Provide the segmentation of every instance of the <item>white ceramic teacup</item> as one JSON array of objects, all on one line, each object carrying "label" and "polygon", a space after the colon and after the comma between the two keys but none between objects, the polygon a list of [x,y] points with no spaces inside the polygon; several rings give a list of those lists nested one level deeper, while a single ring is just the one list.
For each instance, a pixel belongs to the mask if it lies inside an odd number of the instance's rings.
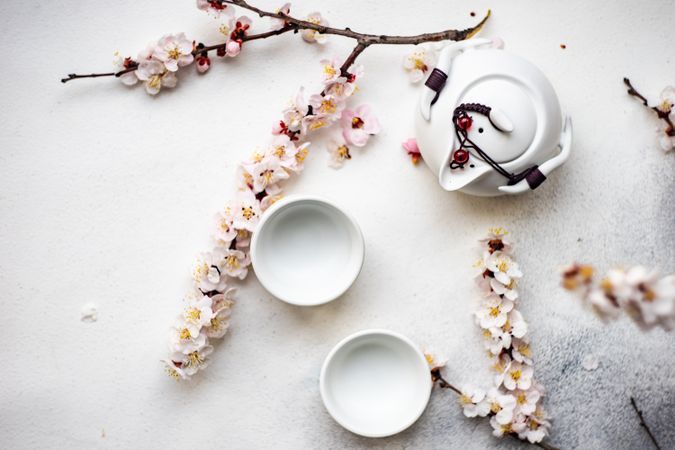
[{"label": "white ceramic teacup", "polygon": [[308,196],[289,196],[276,202],[263,215],[252,237],[251,250],[252,265],[258,279],[265,289],[277,298],[291,304],[306,306],[326,303],[339,297],[353,284],[361,270],[365,251],[363,235],[354,218],[332,202],[318,197]]},{"label": "white ceramic teacup", "polygon": [[367,437],[385,437],[401,432],[413,424],[421,415],[425,409],[431,393],[432,383],[429,367],[424,354],[408,338],[392,331],[375,329],[361,331],[349,336],[336,345],[325,359],[320,376],[320,390],[323,401],[330,415],[342,426],[352,432]]}]

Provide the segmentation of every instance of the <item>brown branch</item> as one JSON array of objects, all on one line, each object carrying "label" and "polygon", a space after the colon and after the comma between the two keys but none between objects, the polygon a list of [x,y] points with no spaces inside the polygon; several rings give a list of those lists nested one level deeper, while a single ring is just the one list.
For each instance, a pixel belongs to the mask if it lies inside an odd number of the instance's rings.
[{"label": "brown branch", "polygon": [[[347,75],[347,69],[353,64],[355,60],[368,46],[378,44],[407,45],[416,45],[421,43],[448,40],[453,40],[457,41],[467,39],[479,32],[492,13],[489,9],[486,15],[476,26],[462,30],[448,30],[432,33],[426,33],[412,36],[376,35],[356,32],[347,27],[343,29],[319,25],[284,14],[262,10],[249,4],[243,0],[223,0],[223,2],[243,8],[253,12],[260,16],[280,19],[284,20],[286,24],[283,28],[262,33],[243,37],[241,41],[245,42],[262,39],[292,31],[296,32],[300,29],[307,29],[316,31],[322,34],[331,34],[351,38],[357,40],[357,45],[342,65],[341,70],[343,75]],[[96,73],[82,75],[78,74],[69,74],[67,78],[62,78],[60,82],[65,83],[74,79],[119,76],[137,69],[137,65],[118,72]],[[191,54],[196,55],[211,51],[225,48],[226,42],[193,50]]]},{"label": "brown branch", "polygon": [[412,36],[402,36],[380,35],[369,34],[356,32],[347,27],[343,29],[314,24],[315,23],[297,19],[291,16],[280,13],[265,11],[249,4],[244,0],[223,0],[223,2],[246,9],[255,13],[262,17],[269,17],[284,20],[288,23],[295,25],[301,29],[308,29],[316,31],[322,34],[329,34],[338,35],[354,39],[361,43],[368,45],[376,44],[415,45],[425,42],[429,42],[447,40],[463,40],[469,38],[477,33],[482,27],[491,14],[489,9],[485,18],[474,27],[463,30],[448,30],[432,33],[428,33]]},{"label": "brown branch", "polygon": [[[458,395],[462,395],[461,391],[446,380],[443,377],[440,373],[440,368],[436,368],[431,370],[432,382],[439,382],[439,387],[444,388],[450,389]],[[559,450],[559,448],[555,447],[543,442],[538,442],[533,444],[537,446],[546,450]],[[523,442],[516,434],[512,433],[509,436],[516,439],[520,442]]]},{"label": "brown branch", "polygon": [[640,426],[644,428],[650,438],[656,449],[661,450],[661,448],[651,430],[645,421],[643,417],[642,411],[638,408],[634,398],[631,395],[630,401],[633,408],[637,414],[640,422]]},{"label": "brown branch", "polygon": [[644,106],[652,110],[657,114],[658,118],[665,121],[667,125],[665,132],[668,136],[675,136],[675,126],[669,116],[669,112],[665,112],[654,106],[650,106],[647,99],[635,89],[628,78],[624,76],[623,81],[627,88],[628,94],[637,98],[641,100]]}]

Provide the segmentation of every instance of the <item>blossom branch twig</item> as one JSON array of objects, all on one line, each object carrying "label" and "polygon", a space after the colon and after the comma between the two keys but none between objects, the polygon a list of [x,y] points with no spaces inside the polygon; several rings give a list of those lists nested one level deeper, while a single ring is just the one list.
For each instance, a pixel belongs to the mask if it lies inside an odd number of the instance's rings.
[{"label": "blossom branch twig", "polygon": [[[492,13],[489,9],[484,18],[475,26],[462,30],[447,29],[443,31],[410,36],[388,35],[378,35],[356,32],[347,27],[343,29],[331,27],[296,18],[282,12],[276,12],[266,11],[249,4],[243,0],[223,0],[217,3],[221,5],[228,4],[243,8],[255,13],[261,17],[283,20],[285,24],[282,28],[252,35],[243,35],[238,38],[239,43],[268,38],[292,31],[296,33],[300,30],[311,30],[321,34],[341,36],[357,40],[357,45],[340,68],[343,76],[347,76],[347,70],[364,50],[371,45],[381,44],[394,45],[415,45],[427,42],[433,42],[447,40],[463,40],[471,37],[478,33]],[[76,79],[104,77],[118,77],[138,69],[138,64],[133,64],[132,66],[116,72],[81,74],[72,73],[61,79],[62,84]],[[197,47],[191,52],[192,56],[204,55],[213,50],[222,51],[227,46],[227,42],[216,45]]]},{"label": "blossom branch twig", "polygon": [[659,142],[664,151],[669,151],[675,148],[675,126],[673,122],[675,119],[674,111],[675,105],[675,88],[668,86],[662,91],[660,103],[656,106],[651,106],[645,96],[638,92],[627,77],[624,77],[622,82],[626,85],[628,94],[639,99],[644,106],[656,113],[657,117],[665,123],[665,127],[659,131]]},{"label": "blossom branch twig", "polygon": [[644,428],[651,440],[657,450],[662,450],[651,430],[645,421],[642,412],[638,407],[634,399],[631,395],[630,401],[633,408],[638,416],[640,422],[640,426]]}]

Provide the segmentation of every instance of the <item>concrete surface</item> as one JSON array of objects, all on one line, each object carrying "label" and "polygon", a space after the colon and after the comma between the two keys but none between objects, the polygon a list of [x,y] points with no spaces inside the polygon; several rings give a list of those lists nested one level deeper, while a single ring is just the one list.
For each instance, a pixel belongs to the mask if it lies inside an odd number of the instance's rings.
[{"label": "concrete surface", "polygon": [[[550,390],[545,405],[555,419],[551,443],[565,449],[651,448],[628,401],[634,395],[664,448],[675,448],[675,334],[657,330],[644,334],[627,319],[605,326],[559,288],[558,267],[574,260],[592,262],[602,270],[618,265],[641,263],[674,272],[675,154],[664,155],[655,142],[656,119],[625,93],[620,79],[626,75],[653,100],[674,78],[672,25],[675,19],[672,1],[628,2],[447,1],[419,2],[300,1],[292,9],[303,14],[319,9],[333,24],[376,33],[405,34],[468,26],[489,7],[494,13],[483,35],[501,35],[509,48],[531,59],[547,73],[575,124],[575,148],[570,162],[534,193],[517,198],[481,199],[441,191],[425,166],[412,167],[400,148],[417,94],[399,67],[404,48],[370,48],[359,58],[368,71],[355,102],[372,103],[385,130],[339,172],[327,167],[327,154],[317,145],[304,174],[289,186],[289,192],[322,195],[340,201],[359,219],[367,241],[364,271],[348,294],[334,303],[316,308],[296,308],[272,299],[251,277],[240,291],[229,336],[217,347],[212,366],[191,384],[177,384],[162,373],[168,327],[178,311],[195,255],[208,247],[213,214],[231,194],[235,164],[260,144],[283,106],[299,85],[316,86],[321,57],[347,54],[354,43],[334,36],[326,47],[308,46],[295,35],[248,44],[237,61],[215,61],[209,74],[181,73],[178,88],[154,98],[110,79],[84,80],[62,85],[57,80],[68,72],[108,71],[114,49],[133,54],[165,32],[180,31],[210,43],[217,38],[216,23],[195,9],[192,0],[93,2],[78,1],[24,2],[9,0],[0,4],[0,29],[4,62],[0,77],[0,236],[1,328],[0,439],[3,448],[459,448],[517,447],[519,443],[492,438],[488,422],[463,418],[451,392],[435,392],[426,413],[410,430],[385,440],[360,439],[339,427],[324,410],[318,392],[319,367],[330,348],[345,335],[370,326],[394,329],[451,357],[448,377],[455,382],[488,380],[488,365],[481,350],[480,335],[471,318],[477,294],[469,277],[478,239],[492,225],[508,227],[517,243],[516,255],[524,271],[521,308],[531,328],[537,378]],[[80,308],[89,301],[99,305],[97,322],[80,322]],[[591,352],[600,359],[597,371],[584,371],[580,361]],[[270,9],[280,5],[263,0],[254,2]]]}]

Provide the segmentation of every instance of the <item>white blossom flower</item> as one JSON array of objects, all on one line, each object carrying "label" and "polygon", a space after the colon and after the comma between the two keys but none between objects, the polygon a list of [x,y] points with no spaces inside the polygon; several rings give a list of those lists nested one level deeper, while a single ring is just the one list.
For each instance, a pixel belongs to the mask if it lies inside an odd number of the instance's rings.
[{"label": "white blossom flower", "polygon": [[542,395],[538,388],[536,386],[532,386],[529,390],[517,390],[513,391],[513,395],[516,400],[516,411],[523,414],[528,415],[533,414]]},{"label": "white blossom flower", "polygon": [[513,339],[511,353],[513,360],[525,364],[532,365],[531,352],[530,346],[526,339],[520,339],[516,338]]},{"label": "white blossom flower", "polygon": [[323,115],[313,115],[308,115],[303,118],[302,123],[301,133],[305,134],[309,132],[315,131],[331,124],[333,121],[332,119]]},{"label": "white blossom flower", "polygon": [[213,315],[211,299],[205,295],[196,295],[193,297],[187,297],[187,304],[182,313],[182,319],[185,328],[189,329],[191,336],[196,337],[200,333],[201,328],[209,324]]},{"label": "white blossom flower", "polygon": [[353,110],[349,109],[345,109],[342,114],[340,120],[342,128],[342,133],[344,138],[347,143],[360,147],[364,147],[370,137],[379,133],[381,129],[380,123],[371,109],[369,105],[364,104],[357,107]]},{"label": "white blossom flower", "polygon": [[283,168],[296,172],[300,171],[302,167],[301,163],[305,159],[299,160],[298,157],[298,153],[304,153],[306,148],[311,144],[306,142],[298,146],[285,134],[280,134],[275,137],[267,151],[267,154],[277,158]]},{"label": "white blossom flower", "polygon": [[273,128],[273,134],[282,134],[288,131],[293,132],[300,132],[302,127],[304,117],[307,115],[308,109],[308,105],[304,97],[304,89],[300,88],[293,99],[283,111],[283,120]]},{"label": "white blossom flower", "polygon": [[335,169],[341,168],[345,161],[351,158],[350,149],[344,142],[333,139],[329,139],[328,143],[326,148],[330,156],[329,166]]},{"label": "white blossom flower", "polygon": [[233,224],[234,219],[232,206],[228,205],[225,208],[216,214],[216,227],[214,237],[219,246],[227,248],[237,235],[237,232]]},{"label": "white blossom flower", "polygon": [[161,361],[165,364],[165,370],[168,375],[173,378],[177,381],[188,379],[189,377],[181,367],[183,363],[182,364],[183,357],[180,361],[175,362],[170,359],[166,359]]},{"label": "white blossom flower", "polygon": [[484,329],[489,329],[493,327],[501,327],[507,322],[508,314],[513,308],[514,304],[511,300],[493,295],[484,300],[482,306],[475,314],[478,320],[479,325]]},{"label": "white blossom flower", "polygon": [[234,213],[233,223],[236,229],[240,230],[255,231],[255,228],[261,216],[260,203],[249,189],[238,193],[236,205],[233,209]]},{"label": "white blossom flower", "polygon": [[[274,18],[270,18],[270,30],[279,30],[285,27],[288,23],[284,19]],[[290,10],[291,4],[286,2],[283,6],[275,10],[275,13],[280,14],[287,16],[290,14]]]},{"label": "white blossom flower", "polygon": [[[327,40],[327,35],[319,33],[318,31],[308,29],[304,29],[300,31],[302,39],[310,43],[316,42],[320,44],[324,44]],[[322,16],[319,12],[313,12],[308,15],[305,20],[315,25],[328,26],[329,24]]]},{"label": "white blossom flower", "polygon": [[[232,313],[231,307],[220,306],[222,307],[215,312],[209,323],[204,329],[204,333],[210,338],[218,339],[224,336],[230,325],[230,316]],[[225,301],[219,300],[222,306]]]},{"label": "white blossom flower", "polygon": [[490,423],[493,428],[493,435],[497,437],[502,437],[509,434],[514,433],[518,433],[522,431],[525,427],[524,421],[520,418],[514,418],[514,421],[503,424],[500,424],[497,420],[495,415],[490,419]]},{"label": "white blossom flower", "polygon": [[511,347],[512,336],[509,332],[505,332],[502,328],[492,327],[492,328],[483,330],[483,334],[485,338],[485,347],[489,350],[491,354],[496,355],[500,354],[502,351]]},{"label": "white blossom flower", "polygon": [[549,434],[548,430],[552,424],[546,420],[539,419],[535,416],[528,416],[525,421],[525,425],[518,433],[518,438],[525,440],[525,439],[534,444],[542,441]]},{"label": "white blossom flower", "polygon": [[485,401],[485,392],[482,390],[471,385],[465,385],[460,390],[461,392],[459,401],[463,408],[463,412],[466,417],[477,417],[475,416],[485,417],[490,411],[490,404]]},{"label": "white blossom flower", "polygon": [[514,338],[523,338],[527,332],[528,326],[523,318],[521,313],[514,308],[508,315],[508,318],[506,322],[502,327],[502,331],[510,333]]},{"label": "white blossom flower", "polygon": [[170,351],[186,354],[198,349],[206,345],[207,336],[202,330],[198,330],[194,327],[188,327],[181,316],[173,326],[170,343]]},{"label": "white blossom flower", "polygon": [[279,159],[273,155],[270,155],[263,157],[261,161],[253,164],[244,165],[244,169],[251,175],[253,183],[253,191],[257,193],[265,191],[268,187],[272,186],[280,181],[289,178],[288,172],[283,168]]},{"label": "white blossom flower", "polygon": [[490,278],[490,286],[493,292],[494,292],[498,295],[502,295],[508,299],[514,301],[518,298],[518,293],[516,289],[517,281],[513,278],[508,285],[504,285],[495,278]]},{"label": "white blossom flower", "polygon": [[221,0],[196,0],[197,8],[210,14],[215,17],[219,17],[223,15],[231,17],[234,15],[234,7],[226,3]]},{"label": "white blossom flower", "polygon": [[512,249],[512,245],[509,239],[506,237],[509,233],[507,230],[501,227],[493,227],[488,230],[486,238],[479,240],[480,243],[487,247],[489,253],[493,253],[495,251],[502,251],[507,252]]},{"label": "white blossom flower", "polygon": [[493,273],[495,279],[501,283],[508,286],[512,280],[522,277],[522,272],[519,270],[518,265],[510,256],[502,251],[495,251],[486,258],[485,265],[488,270]]},{"label": "white blossom flower", "polygon": [[170,357],[175,366],[183,370],[188,377],[194,375],[199,370],[206,368],[210,362],[207,358],[213,351],[213,347],[210,345],[206,345],[187,354],[175,353]]},{"label": "white blossom flower", "polygon": [[227,288],[223,293],[217,294],[211,297],[212,303],[212,310],[214,314],[217,313],[223,309],[230,309],[234,304],[233,294],[236,293],[236,288]]},{"label": "white blossom flower", "polygon": [[431,50],[422,46],[416,46],[414,51],[403,57],[403,66],[407,73],[411,82],[414,83],[420,82],[433,68],[436,62],[436,54]]},{"label": "white blossom flower", "polygon": [[660,95],[660,99],[657,108],[662,112],[668,114],[672,112],[675,105],[675,87],[671,86],[666,86],[663,90]]},{"label": "white blossom flower", "polygon": [[[119,52],[115,52],[113,61],[114,71],[117,72],[123,71],[135,67],[137,63],[128,57],[123,57]],[[130,86],[135,84],[138,82],[138,78],[135,69],[134,71],[128,72],[118,77],[121,82],[126,85]]]},{"label": "white blossom flower", "polygon": [[432,371],[441,369],[441,368],[445,367],[448,361],[447,358],[442,357],[434,354],[434,353],[428,351],[424,351],[424,355],[430,370]]},{"label": "white blossom flower", "polygon": [[503,384],[505,388],[511,391],[516,389],[525,390],[529,389],[532,384],[533,370],[531,366],[522,364],[522,363],[516,361],[512,361],[501,375],[498,375],[496,379],[498,385]]},{"label": "white blossom flower", "polygon": [[501,392],[498,388],[492,387],[487,393],[484,400],[487,405],[489,412],[495,415],[495,420],[500,424],[505,424],[510,423],[513,419],[517,402],[516,398],[513,395]]},{"label": "white blossom flower", "polygon": [[250,263],[250,259],[247,254],[240,250],[233,250],[229,249],[223,251],[224,257],[222,268],[223,272],[229,276],[236,278],[243,279],[245,278],[248,272],[247,268]]},{"label": "white blossom flower", "polygon": [[172,88],[176,86],[177,82],[177,78],[173,72],[167,71],[162,63],[156,60],[142,60],[139,64],[136,74],[139,80],[144,81],[146,92],[151,95],[155,95],[160,92],[161,88],[164,87]]},{"label": "white blossom flower", "polygon": [[184,33],[179,33],[174,35],[165,35],[159,40],[157,46],[154,51],[154,58],[162,62],[168,71],[172,72],[176,72],[179,67],[187,66],[193,62],[194,56],[192,55],[193,45],[192,41],[187,39]]},{"label": "white blossom flower", "polygon": [[197,261],[193,270],[193,278],[198,289],[204,293],[215,291],[222,292],[227,288],[226,279],[222,267],[224,264],[225,253],[219,249],[215,249],[211,252],[206,252],[201,254]]},{"label": "white blossom flower", "polygon": [[335,81],[327,83],[325,86],[324,91],[325,94],[339,100],[345,100],[351,96],[355,92],[356,88],[356,84],[354,82],[350,82],[344,77],[338,77]]}]

